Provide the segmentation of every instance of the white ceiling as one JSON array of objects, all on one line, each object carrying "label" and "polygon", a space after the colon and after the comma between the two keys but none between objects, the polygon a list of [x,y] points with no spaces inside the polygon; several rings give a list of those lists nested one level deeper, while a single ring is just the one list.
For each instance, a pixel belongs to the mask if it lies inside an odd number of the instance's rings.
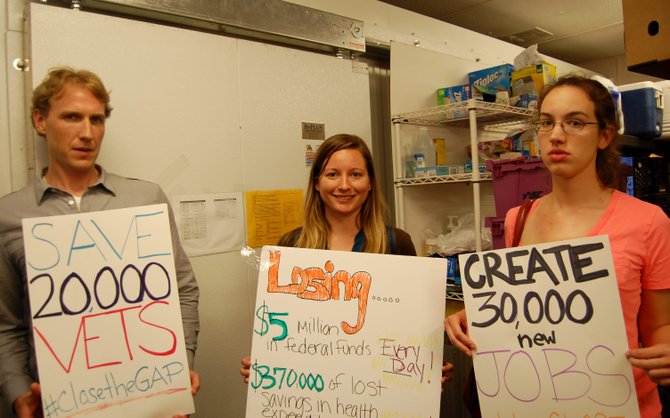
[{"label": "white ceiling", "polygon": [[[612,56],[624,55],[623,14],[621,0],[381,0],[384,2],[487,35],[509,41],[513,35],[528,31],[532,33],[516,37],[516,42],[511,42],[525,47],[537,43],[540,53],[574,64]],[[539,35],[543,37],[531,38]]]}]

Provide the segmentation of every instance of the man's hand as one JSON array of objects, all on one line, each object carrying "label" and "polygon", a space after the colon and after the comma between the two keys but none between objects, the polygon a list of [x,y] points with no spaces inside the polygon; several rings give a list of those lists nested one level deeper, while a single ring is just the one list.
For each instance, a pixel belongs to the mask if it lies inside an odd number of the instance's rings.
[{"label": "man's hand", "polygon": [[[192,396],[195,396],[198,392],[200,388],[200,377],[198,373],[192,370],[189,370],[190,379],[191,383],[191,392]],[[186,415],[176,415],[172,417],[175,418],[187,418],[190,416]]]},{"label": "man's hand", "polygon": [[41,389],[39,383],[33,382],[30,387],[30,391],[25,392],[14,400],[14,409],[18,418],[43,418],[41,399]]}]

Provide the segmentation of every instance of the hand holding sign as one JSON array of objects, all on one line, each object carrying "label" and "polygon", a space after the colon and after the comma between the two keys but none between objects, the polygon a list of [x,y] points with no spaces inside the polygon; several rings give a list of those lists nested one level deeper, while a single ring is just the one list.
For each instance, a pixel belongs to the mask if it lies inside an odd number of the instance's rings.
[{"label": "hand holding sign", "polygon": [[[477,379],[478,392],[483,416],[512,415],[517,417],[558,416],[614,416],[638,417],[639,413],[631,368],[625,357],[627,343],[617,285],[607,237],[593,237],[569,241],[464,255],[460,256],[469,331],[478,348],[473,358]],[[448,322],[453,335],[457,335],[458,318],[454,317]]]},{"label": "hand holding sign", "polygon": [[160,205],[42,218],[25,219],[23,223],[28,281],[37,359],[41,380],[42,407],[45,417],[53,418],[80,413],[98,417],[116,417],[127,413],[137,416],[171,416],[176,412],[193,413],[191,377],[187,364],[166,204]]},{"label": "hand holding sign", "polygon": [[276,247],[264,247],[260,265],[265,267],[259,273],[252,356],[242,360],[241,373],[249,384],[246,413],[248,417],[271,416],[419,416],[438,416],[443,342],[441,320],[444,310],[446,264],[443,260],[386,255]]}]

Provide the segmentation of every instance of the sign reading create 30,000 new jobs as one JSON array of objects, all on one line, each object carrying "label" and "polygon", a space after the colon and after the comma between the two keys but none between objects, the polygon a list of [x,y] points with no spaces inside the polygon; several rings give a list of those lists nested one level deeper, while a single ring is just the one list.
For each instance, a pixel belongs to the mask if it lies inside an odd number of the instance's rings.
[{"label": "sign reading create 30,000 new jobs", "polygon": [[635,384],[631,366],[625,356],[628,347],[616,277],[607,235],[580,239],[462,255],[459,259],[470,336],[478,346],[473,358],[481,409],[483,417],[550,418],[575,417],[639,417]]},{"label": "sign reading create 30,000 new jobs", "polygon": [[27,273],[33,330],[42,395],[44,418],[83,416],[90,417],[167,417],[194,412],[181,317],[167,206],[163,204],[133,208],[29,219],[23,221]]},{"label": "sign reading create 30,000 new jobs", "polygon": [[263,246],[259,275],[246,414],[248,418],[271,417],[370,417],[439,417],[441,369],[443,354],[443,325],[447,264],[445,260],[415,257]]}]

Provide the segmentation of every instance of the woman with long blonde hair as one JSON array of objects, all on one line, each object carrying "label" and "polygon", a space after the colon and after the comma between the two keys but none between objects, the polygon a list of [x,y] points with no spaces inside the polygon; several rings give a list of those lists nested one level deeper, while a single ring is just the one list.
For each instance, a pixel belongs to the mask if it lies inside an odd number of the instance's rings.
[{"label": "woman with long blonde hair", "polygon": [[[337,134],[326,139],[319,148],[310,171],[305,201],[304,226],[285,234],[277,245],[293,247],[402,255],[417,255],[410,236],[404,230],[386,226],[383,220],[385,205],[378,186],[371,153],[365,142],[358,136],[347,134]],[[247,384],[249,379],[251,361],[249,356],[243,358],[240,372]],[[443,373],[442,382],[450,380],[453,367],[450,363],[445,363],[442,368]]]},{"label": "woman with long blonde hair", "polygon": [[375,253],[385,253],[405,255],[416,255],[416,251],[409,235],[400,229],[386,226],[383,219],[385,204],[379,188],[370,150],[364,141],[358,136],[346,134],[338,134],[328,138],[319,148],[310,172],[306,195],[304,213],[304,226],[290,232],[280,239],[279,245],[305,248],[326,249]]}]

